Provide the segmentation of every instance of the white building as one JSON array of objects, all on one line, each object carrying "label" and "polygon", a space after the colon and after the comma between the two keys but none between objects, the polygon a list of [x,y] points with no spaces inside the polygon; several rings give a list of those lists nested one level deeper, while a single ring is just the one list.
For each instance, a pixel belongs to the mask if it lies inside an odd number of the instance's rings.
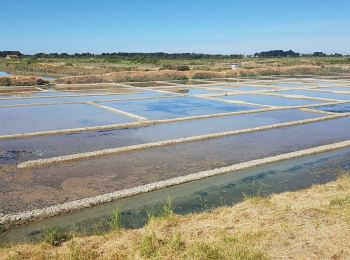
[{"label": "white building", "polygon": [[235,70],[239,68],[240,66],[240,64],[236,63],[235,63],[231,65],[232,70]]}]

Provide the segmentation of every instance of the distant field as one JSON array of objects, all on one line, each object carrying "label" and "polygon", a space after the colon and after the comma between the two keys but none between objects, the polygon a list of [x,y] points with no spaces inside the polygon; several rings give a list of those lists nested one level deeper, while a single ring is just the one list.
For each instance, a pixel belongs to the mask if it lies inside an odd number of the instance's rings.
[{"label": "distant field", "polygon": [[[285,58],[228,58],[174,59],[159,59],[111,58],[104,58],[100,57],[90,58],[34,58],[26,57],[19,60],[10,60],[0,59],[0,71],[4,71],[20,75],[48,76],[58,78],[73,76],[89,76],[93,75],[100,76],[109,73],[122,73],[128,71],[138,71],[140,76],[143,72],[152,71],[159,71],[159,80],[189,78],[230,77],[235,77],[273,75],[301,75],[305,74],[324,75],[345,75],[350,74],[350,57],[307,57]],[[110,79],[102,78],[100,80],[92,79],[92,81],[125,81],[125,77],[120,78],[117,76]],[[233,63],[239,63],[242,67],[236,71],[232,72],[229,66]],[[166,71],[172,71],[177,74],[170,78],[160,76]],[[148,80],[147,77],[138,76],[136,80]],[[154,80],[157,78],[153,78],[149,80]]]}]

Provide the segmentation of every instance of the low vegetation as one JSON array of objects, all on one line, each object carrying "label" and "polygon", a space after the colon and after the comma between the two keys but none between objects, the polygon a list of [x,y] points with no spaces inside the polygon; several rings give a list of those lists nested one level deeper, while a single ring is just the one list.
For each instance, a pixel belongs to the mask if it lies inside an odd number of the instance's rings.
[{"label": "low vegetation", "polygon": [[44,235],[44,241],[49,244],[53,246],[60,246],[62,243],[67,241],[71,239],[72,238],[72,234],[69,232],[63,229],[63,228],[54,227],[52,228],[47,229]]},{"label": "low vegetation", "polygon": [[121,216],[121,212],[119,208],[115,209],[109,221],[108,220],[108,224],[111,230],[116,231],[118,231],[122,229]]},{"label": "low vegetation", "polygon": [[0,77],[0,86],[27,86],[44,85],[48,83],[50,83],[49,82],[38,77],[30,76],[9,76],[5,77]]},{"label": "low vegetation", "polygon": [[126,230],[120,228],[120,216],[118,209],[113,216],[112,223],[118,229],[107,234],[85,237],[70,237],[55,230],[50,233],[45,241],[38,244],[15,245],[11,247],[0,249],[0,259],[174,259],[318,259],[347,259],[350,254],[350,235],[348,231],[350,227],[350,177],[346,176],[328,184],[315,186],[309,189],[295,192],[289,192],[267,197],[247,197],[245,201],[232,207],[226,207],[203,213],[184,216],[175,215],[172,209],[172,204],[170,200],[165,203],[163,216],[157,217],[150,217],[149,223],[142,229]]},{"label": "low vegetation", "polygon": [[[57,54],[40,54],[32,56],[22,56],[18,59],[10,60],[0,57],[0,71],[4,71],[18,75],[47,76],[58,78],[57,83],[65,83],[70,84],[83,83],[138,81],[166,80],[221,77],[255,77],[269,75],[285,75],[289,76],[310,74],[315,75],[350,75],[350,56],[325,56],[321,53],[305,56],[298,56],[295,52],[272,51],[259,53],[254,57],[245,57],[241,55],[223,55],[167,54],[158,53],[152,54],[108,54],[102,55],[83,54],[79,55]],[[239,70],[232,71],[230,66],[237,62],[240,66]]]},{"label": "low vegetation", "polygon": [[344,73],[350,72],[349,68],[332,68],[334,67],[325,68],[321,66],[316,66],[312,65],[306,66],[277,67],[267,67],[245,69],[244,67],[235,71],[229,70],[218,71],[202,70],[178,71],[167,70],[155,71],[141,71],[115,72],[101,75],[89,76],[77,76],[61,78],[55,81],[56,83],[71,84],[93,83],[110,82],[120,82],[143,81],[171,80],[192,79],[228,78],[247,77],[253,77],[277,75],[286,75],[290,76],[303,75],[337,75]]}]

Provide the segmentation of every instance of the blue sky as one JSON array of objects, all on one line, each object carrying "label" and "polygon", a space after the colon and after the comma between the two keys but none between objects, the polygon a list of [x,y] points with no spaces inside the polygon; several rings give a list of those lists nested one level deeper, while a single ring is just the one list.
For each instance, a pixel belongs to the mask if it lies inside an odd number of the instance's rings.
[{"label": "blue sky", "polygon": [[48,52],[91,52],[95,53],[108,52],[154,52],[159,51],[172,52],[221,53],[225,54],[240,53],[248,54],[263,50],[280,49],[291,49],[304,53],[319,51],[330,53],[338,52],[346,54],[350,53],[350,0],[241,0],[97,0],[0,0],[0,24],[2,28],[0,38],[0,50],[19,50],[25,53]]}]

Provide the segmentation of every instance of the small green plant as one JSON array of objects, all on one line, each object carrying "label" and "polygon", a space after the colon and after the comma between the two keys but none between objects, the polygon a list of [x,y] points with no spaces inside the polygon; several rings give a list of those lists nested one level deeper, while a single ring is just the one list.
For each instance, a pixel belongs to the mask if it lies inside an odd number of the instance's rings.
[{"label": "small green plant", "polygon": [[113,213],[109,221],[108,220],[109,227],[110,225],[111,230],[118,231],[122,229],[121,214],[121,210],[118,208],[116,208]]},{"label": "small green plant", "polygon": [[14,242],[0,242],[0,249],[2,249],[11,248],[14,244],[15,246]]},{"label": "small green plant", "polygon": [[176,251],[181,249],[184,248],[185,243],[184,242],[181,237],[180,233],[177,233],[173,232],[173,234],[172,238],[168,241],[168,245],[171,249]]},{"label": "small green plant", "polygon": [[163,217],[167,218],[171,217],[175,215],[174,210],[173,202],[170,197],[168,197],[163,206]]},{"label": "small green plant", "polygon": [[221,259],[223,258],[220,253],[220,248],[216,247],[217,246],[206,244],[208,243],[201,242],[200,243],[196,243],[192,248],[191,253],[191,258],[194,259],[217,259]]},{"label": "small green plant", "polygon": [[234,236],[227,235],[225,234],[222,238],[222,242],[220,243],[221,249],[223,245],[225,247],[222,249],[226,251],[224,252],[223,252],[228,259],[246,260],[262,260],[266,259],[265,255],[261,253],[262,252],[256,250],[252,247],[252,243],[254,239],[254,237],[261,235],[259,233],[257,234],[247,234],[247,236],[244,236],[240,238],[238,238]]},{"label": "small green plant", "polygon": [[6,230],[5,226],[2,224],[0,224],[0,236],[2,232],[3,234]]},{"label": "small green plant", "polygon": [[345,208],[343,207],[349,207],[350,205],[350,197],[348,194],[348,196],[341,198],[334,199],[330,201],[330,206],[337,206]]},{"label": "small green plant", "polygon": [[147,212],[148,218],[148,222],[151,226],[159,221],[165,221],[171,223],[175,223],[176,219],[175,217],[174,208],[172,200],[168,197],[168,199],[164,202],[162,207],[158,213],[159,214],[152,214],[151,212]]},{"label": "small green plant", "polygon": [[53,246],[59,246],[63,243],[69,240],[73,237],[71,233],[60,227],[52,227],[45,231],[44,236],[44,241]]},{"label": "small green plant", "polygon": [[140,254],[142,257],[149,258],[156,256],[157,252],[157,239],[154,233],[150,233],[152,234],[148,234],[144,235],[139,247]]},{"label": "small green plant", "polygon": [[263,204],[267,205],[271,204],[271,196],[263,193],[263,186],[260,184],[259,183],[256,187],[255,181],[253,181],[252,186],[253,191],[252,194],[249,194],[243,193],[243,197],[244,201],[246,201],[256,205],[259,204]]},{"label": "small green plant", "polygon": [[174,70],[175,68],[173,65],[169,64],[164,64],[158,69],[161,70]]},{"label": "small green plant", "polygon": [[94,234],[99,236],[103,236],[105,235],[104,228],[103,230],[105,222],[103,223],[104,222],[100,222],[95,225],[94,226],[93,231],[94,229]]},{"label": "small green plant", "polygon": [[190,67],[186,65],[178,65],[180,66],[176,66],[176,70],[179,71],[189,71],[190,69]]}]

